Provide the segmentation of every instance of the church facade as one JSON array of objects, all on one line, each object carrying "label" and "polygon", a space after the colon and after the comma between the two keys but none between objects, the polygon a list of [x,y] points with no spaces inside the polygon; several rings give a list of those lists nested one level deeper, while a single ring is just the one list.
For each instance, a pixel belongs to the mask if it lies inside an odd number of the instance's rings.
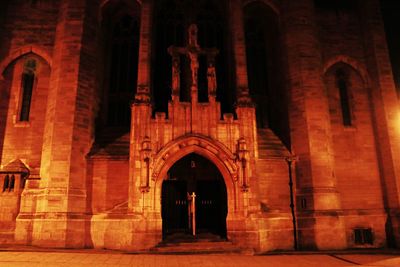
[{"label": "church facade", "polygon": [[393,78],[378,0],[359,1],[301,0],[203,0],[189,1],[167,0],[19,0],[0,2],[0,245],[15,244],[49,247],[118,249],[134,251],[147,250],[176,235],[212,235],[231,242],[241,248],[263,251],[303,249],[334,249],[395,247],[400,245],[400,119],[398,99]]}]

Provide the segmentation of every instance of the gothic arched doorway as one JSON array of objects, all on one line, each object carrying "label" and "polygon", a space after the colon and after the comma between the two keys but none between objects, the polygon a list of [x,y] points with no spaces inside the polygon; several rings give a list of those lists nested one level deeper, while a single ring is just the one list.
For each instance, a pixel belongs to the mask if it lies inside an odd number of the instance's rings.
[{"label": "gothic arched doorway", "polygon": [[163,238],[178,233],[191,234],[188,194],[196,193],[195,211],[196,232],[198,235],[206,233],[210,233],[226,239],[227,194],[227,192],[224,180],[217,167],[211,162],[202,156],[192,153],[179,160],[169,169],[167,179],[162,182],[162,206]]}]

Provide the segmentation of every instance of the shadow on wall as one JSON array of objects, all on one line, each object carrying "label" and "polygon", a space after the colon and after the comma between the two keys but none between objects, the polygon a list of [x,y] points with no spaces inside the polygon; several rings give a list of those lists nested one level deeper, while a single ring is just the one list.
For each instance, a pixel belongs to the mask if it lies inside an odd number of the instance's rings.
[{"label": "shadow on wall", "polygon": [[85,220],[84,230],[85,232],[85,248],[93,248],[94,246],[91,231],[92,230],[91,223],[91,219],[93,215],[92,203],[93,199],[93,192],[92,188],[93,182],[93,164],[91,161],[87,161],[86,170],[87,168],[86,181],[86,185],[87,195],[86,202],[87,212],[88,214],[86,219]]},{"label": "shadow on wall", "polygon": [[[10,90],[11,83],[12,79],[12,73],[8,67],[6,70],[0,70],[0,72],[3,71],[3,73],[0,73],[0,164],[2,163],[3,147],[5,128],[7,120],[7,113],[9,104]],[[10,46],[10,42],[11,38],[7,38],[6,33],[5,24],[6,26],[6,16],[8,8],[8,1],[1,1],[0,6],[0,61],[5,58]]]},{"label": "shadow on wall", "polygon": [[387,242],[387,246],[390,248],[397,248],[396,243],[394,230],[393,232],[393,225],[392,220],[390,216],[388,216],[385,225],[385,229]]},{"label": "shadow on wall", "polygon": [[11,86],[13,78],[13,73],[12,68],[13,70],[14,62],[12,65],[7,67],[7,68],[3,73],[3,74],[0,78],[0,163],[2,163],[4,143],[6,126],[7,122],[9,105],[10,99]]}]

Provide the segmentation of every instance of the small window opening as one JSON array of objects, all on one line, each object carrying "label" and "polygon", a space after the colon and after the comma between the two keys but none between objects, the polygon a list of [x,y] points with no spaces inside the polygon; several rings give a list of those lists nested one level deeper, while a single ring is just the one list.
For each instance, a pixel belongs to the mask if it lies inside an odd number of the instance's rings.
[{"label": "small window opening", "polygon": [[352,124],[351,113],[349,97],[348,92],[348,83],[346,75],[342,70],[338,70],[336,73],[337,85],[339,92],[340,101],[342,114],[343,125],[347,126],[351,126]]},{"label": "small window opening", "polygon": [[373,240],[372,229],[370,228],[357,228],[359,229],[354,229],[354,243],[357,245],[361,245],[368,244],[372,245],[373,244]]},{"label": "small window opening", "polygon": [[15,183],[15,177],[16,176],[12,175],[10,181],[9,187],[9,191],[14,191]]},{"label": "small window opening", "polygon": [[10,176],[6,175],[4,181],[3,187],[3,191],[4,193],[7,189],[8,191],[9,185],[9,181],[10,183],[9,178],[9,177]]},{"label": "small window opening", "polygon": [[20,187],[22,189],[26,188],[25,187],[26,181],[26,176],[21,176]]},{"label": "small window opening", "polygon": [[307,207],[307,203],[306,198],[302,198],[301,201],[301,207],[302,209],[306,209]]},{"label": "small window opening", "polygon": [[29,117],[33,90],[35,79],[35,73],[37,64],[35,60],[30,59],[26,61],[24,67],[24,71],[22,75],[22,86],[21,84],[22,90],[22,98],[20,108],[19,121],[29,121]]}]

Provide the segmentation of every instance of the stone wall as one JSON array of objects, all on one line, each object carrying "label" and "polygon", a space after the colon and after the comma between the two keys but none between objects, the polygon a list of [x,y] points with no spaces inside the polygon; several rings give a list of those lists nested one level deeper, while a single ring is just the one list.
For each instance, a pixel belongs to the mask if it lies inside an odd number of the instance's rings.
[{"label": "stone wall", "polygon": [[[102,62],[106,62],[101,56],[101,9],[110,1],[43,0],[39,1],[10,1],[0,3],[0,34],[0,165],[4,166],[14,159],[19,159],[30,169],[30,176],[20,198],[10,194],[0,197],[0,204],[11,209],[0,209],[0,226],[15,216],[15,241],[9,236],[1,241],[57,247],[95,247],[126,249],[148,248],[161,241],[160,188],[168,170],[176,161],[189,153],[197,153],[207,158],[217,166],[225,180],[228,193],[228,237],[240,245],[260,250],[293,249],[293,227],[290,205],[294,204],[299,247],[303,249],[340,249],[355,247],[353,229],[371,227],[374,239],[372,247],[398,244],[400,239],[399,217],[400,133],[397,124],[399,110],[378,3],[374,0],[364,5],[336,12],[318,7],[313,0],[264,1],[279,17],[282,36],[282,64],[286,81],[282,88],[287,88],[291,147],[286,149],[273,132],[267,134],[256,130],[255,109],[249,96],[242,12],[245,1],[229,1],[231,46],[235,64],[237,105],[235,114],[221,114],[219,103],[211,96],[208,103],[170,101],[168,115],[161,113],[152,114],[151,97],[151,59],[152,0],[141,1],[141,27],[137,94],[133,104],[130,136],[122,142],[114,140],[121,152],[114,154],[105,147],[98,149],[93,145],[102,91]],[[30,121],[18,122],[21,93],[21,77],[25,60],[33,57],[38,63],[37,77],[33,92]],[[343,67],[349,74],[349,97],[353,124],[349,128],[343,125],[335,75],[337,67]],[[294,203],[290,203],[288,157],[293,158]]]}]

